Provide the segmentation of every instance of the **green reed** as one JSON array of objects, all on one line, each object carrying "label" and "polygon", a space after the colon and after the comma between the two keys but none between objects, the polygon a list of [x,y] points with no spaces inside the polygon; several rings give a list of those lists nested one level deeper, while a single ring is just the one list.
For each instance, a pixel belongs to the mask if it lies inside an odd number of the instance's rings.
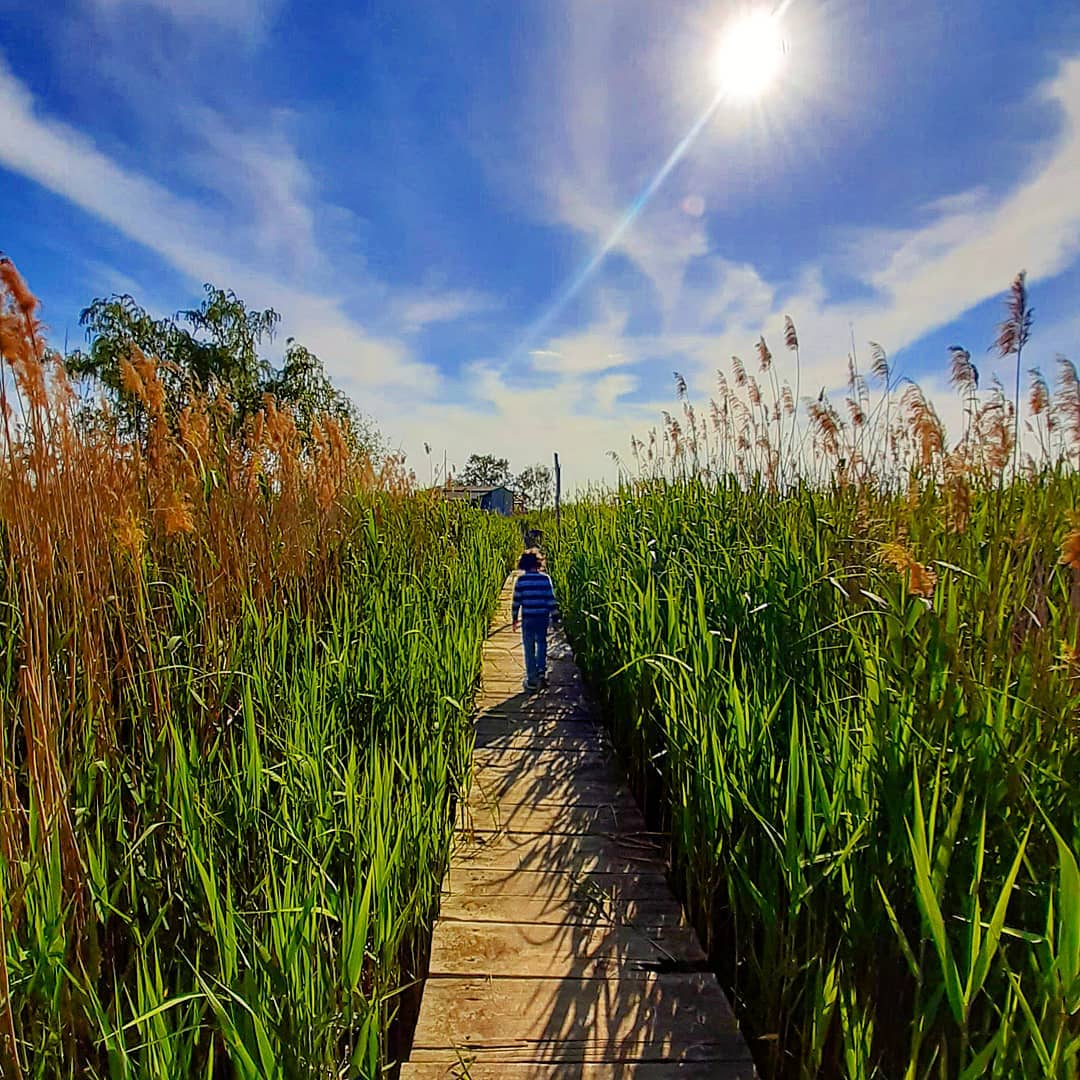
[{"label": "green reed", "polygon": [[[246,600],[233,619],[207,623],[205,597],[175,568],[147,564],[139,603],[154,614],[143,640],[131,624],[123,662],[133,667],[107,706],[115,737],[103,745],[93,734],[100,715],[74,697],[61,719],[70,745],[67,796],[83,886],[74,890],[66,882],[56,824],[31,813],[25,850],[0,860],[0,900],[8,933],[4,943],[19,1067],[24,1076],[126,1078],[379,1076],[394,1051],[388,1036],[402,990],[419,977],[452,832],[452,798],[466,781],[471,745],[468,709],[479,668],[481,643],[513,550],[512,527],[477,512],[419,498],[350,497],[341,541],[332,553],[334,588],[293,590],[271,603]],[[19,677],[24,631],[12,604],[0,608],[0,704],[6,717],[18,714],[28,687]],[[35,782],[17,739],[7,750],[19,786]]]},{"label": "green reed", "polygon": [[[975,491],[963,526],[950,528],[949,501],[930,487],[905,498],[849,488],[781,493],[724,481],[645,482],[567,512],[551,559],[578,659],[603,702],[614,737],[651,809],[670,828],[675,880],[719,970],[765,1075],[883,1077],[1077,1076],[1080,1053],[1080,801],[1080,665],[1080,573],[1058,563],[1058,551],[1080,499],[1080,477],[1052,472],[1000,490]],[[916,580],[881,557],[900,548],[938,578],[931,597],[914,595]]]}]

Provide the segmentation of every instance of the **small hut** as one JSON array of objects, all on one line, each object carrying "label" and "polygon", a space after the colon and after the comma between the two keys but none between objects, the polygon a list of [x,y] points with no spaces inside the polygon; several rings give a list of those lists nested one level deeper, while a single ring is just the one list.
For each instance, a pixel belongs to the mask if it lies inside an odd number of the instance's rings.
[{"label": "small hut", "polygon": [[462,501],[486,511],[510,517],[514,510],[514,493],[506,485],[490,486],[459,485],[440,488],[443,498],[449,501]]}]

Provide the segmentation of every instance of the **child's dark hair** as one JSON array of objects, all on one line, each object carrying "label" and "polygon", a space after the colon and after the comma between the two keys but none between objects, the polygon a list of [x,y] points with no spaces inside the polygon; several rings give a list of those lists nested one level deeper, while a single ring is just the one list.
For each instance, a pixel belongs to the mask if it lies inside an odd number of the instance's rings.
[{"label": "child's dark hair", "polygon": [[518,569],[525,572],[534,572],[541,569],[542,562],[540,554],[536,549],[529,549],[524,552],[519,559],[518,564]]}]

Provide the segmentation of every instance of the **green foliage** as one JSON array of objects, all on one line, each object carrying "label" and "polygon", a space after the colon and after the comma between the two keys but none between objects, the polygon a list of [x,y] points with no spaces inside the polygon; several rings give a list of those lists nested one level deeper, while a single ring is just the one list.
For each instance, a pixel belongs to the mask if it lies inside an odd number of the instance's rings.
[{"label": "green foliage", "polygon": [[498,458],[491,454],[471,454],[459,478],[461,483],[472,486],[496,486],[507,484],[511,477],[509,462],[506,458]]},{"label": "green foliage", "polygon": [[[370,495],[349,502],[350,527],[327,572],[328,589],[311,580],[265,604],[251,600],[231,623],[207,633],[206,597],[167,565],[148,566],[140,603],[167,620],[167,631],[145,636],[109,704],[117,738],[97,752],[102,703],[86,700],[63,720],[77,763],[65,780],[84,886],[77,903],[64,903],[57,822],[30,821],[28,850],[12,862],[0,853],[0,904],[19,1053],[26,1078],[158,1079],[219,1076],[269,1078],[382,1076],[392,1050],[386,1036],[402,990],[418,978],[424,942],[436,907],[453,825],[452,799],[467,783],[472,738],[467,709],[479,668],[481,643],[514,547],[514,529],[502,519],[438,501]],[[0,706],[6,716],[19,709],[22,629],[11,604],[0,609]]]},{"label": "green foliage", "polygon": [[545,466],[537,464],[525,468],[513,481],[514,488],[521,494],[526,508],[542,512],[550,501],[553,493],[553,477],[552,470]]},{"label": "green foliage", "polygon": [[[779,493],[729,482],[651,482],[566,514],[551,559],[576,655],[604,703],[613,734],[654,814],[670,828],[676,882],[725,982],[766,1076],[1075,1077],[1080,1067],[1080,880],[1075,869],[1080,837],[1080,682],[1075,650],[1080,630],[1080,572],[1058,563],[1058,552],[1080,499],[1080,477],[1050,473],[1005,489],[974,492],[963,529],[932,489],[905,498],[849,488]],[[920,567],[897,572],[901,554]]]},{"label": "green foliage", "polygon": [[123,365],[132,359],[133,347],[158,362],[158,373],[164,385],[169,413],[175,417],[194,396],[223,394],[235,411],[238,423],[261,407],[267,393],[294,412],[300,430],[309,433],[316,419],[328,416],[347,423],[358,444],[369,451],[378,449],[378,436],[371,424],[360,417],[350,399],[331,384],[318,357],[293,339],[287,339],[283,366],[276,370],[260,356],[260,349],[271,341],[281,317],[271,309],[252,311],[233,293],[207,284],[200,307],[179,312],[173,317],[154,319],[129,295],[97,299],[81,313],[80,323],[86,328],[88,347],[69,356],[65,364],[71,377],[93,380],[104,390],[120,429],[132,437],[143,434],[147,420],[144,405],[125,383]]}]

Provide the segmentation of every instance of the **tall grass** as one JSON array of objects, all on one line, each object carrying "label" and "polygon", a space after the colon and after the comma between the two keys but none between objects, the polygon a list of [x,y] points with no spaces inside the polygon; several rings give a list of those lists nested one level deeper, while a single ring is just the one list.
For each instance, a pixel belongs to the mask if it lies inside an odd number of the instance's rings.
[{"label": "tall grass", "polygon": [[[961,444],[950,448],[931,404],[909,385],[897,407],[868,405],[854,370],[848,423],[822,398],[812,404],[805,430],[830,471],[800,477],[797,424],[784,410],[743,411],[728,397],[707,429],[684,399],[684,422],[668,418],[662,438],[634,444],[644,478],[565,513],[552,561],[578,660],[604,702],[614,737],[654,815],[669,827],[677,883],[727,985],[761,1067],[768,1076],[927,1077],[1076,1077],[1080,1071],[1080,719],[1080,477],[1067,467],[1067,444],[1049,461],[1012,472],[1014,417],[997,390],[989,402],[975,400]],[[1050,433],[1057,444],[1069,423],[1067,384]],[[884,435],[863,422],[870,413],[886,419]]]},{"label": "tall grass", "polygon": [[399,462],[377,466],[353,453],[332,420],[317,425],[309,440],[272,400],[239,431],[222,400],[197,399],[177,417],[168,414],[154,360],[134,352],[124,371],[125,386],[152,418],[143,442],[123,441],[108,422],[86,425],[36,323],[36,303],[9,263],[3,263],[0,343],[4,364],[0,482],[0,1069],[5,1077],[377,1076],[392,1054],[388,1033],[400,990],[419,975],[452,827],[452,797],[465,778],[471,741],[466,716],[484,630],[508,565],[513,535],[489,516],[411,496]]}]

